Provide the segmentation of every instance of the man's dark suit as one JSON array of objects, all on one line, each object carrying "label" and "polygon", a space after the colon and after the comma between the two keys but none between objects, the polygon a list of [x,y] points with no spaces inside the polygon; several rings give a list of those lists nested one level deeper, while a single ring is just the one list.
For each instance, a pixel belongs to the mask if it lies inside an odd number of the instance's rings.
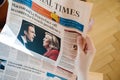
[{"label": "man's dark suit", "polygon": [[28,49],[29,49],[30,43],[30,42],[25,43],[20,35],[17,37],[19,41],[20,41],[22,45],[26,47]]},{"label": "man's dark suit", "polygon": [[19,34],[18,37],[17,37],[20,42],[24,45],[25,44],[21,36]]}]

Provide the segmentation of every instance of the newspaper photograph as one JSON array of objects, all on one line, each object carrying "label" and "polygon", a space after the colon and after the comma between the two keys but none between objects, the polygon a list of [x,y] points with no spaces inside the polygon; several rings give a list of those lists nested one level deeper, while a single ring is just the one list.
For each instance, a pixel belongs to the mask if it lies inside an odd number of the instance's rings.
[{"label": "newspaper photograph", "polygon": [[73,68],[75,58],[77,53],[76,51],[77,51],[76,39],[78,35],[77,33],[81,33],[84,37],[88,28],[89,19],[90,17],[90,13],[92,8],[92,4],[90,3],[77,0],[76,1],[70,0],[63,0],[65,1],[59,0],[9,0],[9,5],[7,17],[6,25],[3,29],[1,33],[1,35],[3,35],[12,39],[10,42],[10,44],[12,44],[17,45],[13,47],[19,46],[18,50],[20,50],[24,52],[28,50],[29,50],[32,55],[36,58],[43,61],[45,64],[46,65],[52,66],[52,65],[60,67],[60,68],[69,72],[73,72],[74,68],[74,66]]}]

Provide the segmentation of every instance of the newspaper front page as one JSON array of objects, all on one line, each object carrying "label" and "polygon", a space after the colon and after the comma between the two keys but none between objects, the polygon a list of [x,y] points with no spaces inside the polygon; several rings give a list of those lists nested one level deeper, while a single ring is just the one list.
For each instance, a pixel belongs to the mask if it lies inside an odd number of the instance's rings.
[{"label": "newspaper front page", "polygon": [[[88,28],[88,24],[90,16],[92,5],[91,3],[84,2],[77,0],[76,1],[72,0],[21,0],[9,0],[9,6],[7,19],[6,24],[1,34],[4,37],[9,37],[10,44],[15,45],[18,47],[17,50],[10,51],[10,53],[5,53],[10,55],[8,57],[12,58],[13,54],[13,52],[15,57],[13,61],[7,61],[7,59],[8,58],[2,59],[6,61],[6,65],[9,66],[11,65],[16,67],[16,70],[14,71],[11,69],[12,67],[4,72],[4,74],[10,74],[9,71],[14,74],[18,77],[27,75],[29,79],[31,75],[31,80],[35,77],[31,74],[26,74],[26,70],[23,69],[27,69],[31,71],[35,71],[29,66],[34,66],[34,60],[32,64],[22,65],[30,62],[30,57],[28,57],[28,53],[25,57],[20,51],[25,52],[29,52],[33,57],[38,59],[41,60],[44,65],[44,66],[38,64],[41,63],[41,62],[35,63],[37,68],[36,70],[35,68],[36,73],[38,73],[41,75],[36,75],[39,79],[39,76],[46,74],[45,71],[40,71],[40,65],[42,70],[42,68],[45,68],[53,71],[53,67],[60,67],[55,71],[61,72],[63,72],[58,70],[62,70],[66,72],[64,74],[71,75],[70,73],[72,73],[74,69],[74,62],[77,52],[77,50],[76,39],[78,35],[77,33],[79,33],[83,35],[85,35]],[[10,77],[9,75],[5,77],[9,77],[13,78],[11,80],[17,79],[11,75]],[[47,41],[48,37],[52,41]],[[18,59],[22,60],[21,61],[20,64]],[[51,49],[47,49],[49,48],[47,47],[51,47]],[[49,44],[52,43],[48,46],[48,42]],[[28,28],[29,26],[29,30],[28,32]],[[18,79],[16,80],[20,80],[22,79]],[[31,36],[28,35],[31,34]],[[24,36],[26,35],[27,37]],[[20,57],[17,56],[22,56]]]}]

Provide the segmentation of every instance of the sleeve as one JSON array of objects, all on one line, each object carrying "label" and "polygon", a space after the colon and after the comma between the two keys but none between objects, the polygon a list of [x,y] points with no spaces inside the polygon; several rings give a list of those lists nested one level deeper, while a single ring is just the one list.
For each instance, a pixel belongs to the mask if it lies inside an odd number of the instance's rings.
[{"label": "sleeve", "polygon": [[52,50],[51,53],[52,54],[48,57],[51,59],[56,61],[59,54],[59,51],[57,50]]}]

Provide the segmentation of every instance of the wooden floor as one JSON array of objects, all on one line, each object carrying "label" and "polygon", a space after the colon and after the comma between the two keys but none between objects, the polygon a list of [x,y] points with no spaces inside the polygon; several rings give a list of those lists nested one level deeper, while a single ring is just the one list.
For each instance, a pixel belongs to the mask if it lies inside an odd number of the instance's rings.
[{"label": "wooden floor", "polygon": [[92,14],[93,19],[94,17],[95,23],[91,32],[89,32],[89,33],[93,40],[97,49],[97,53],[96,54],[92,65],[90,71],[92,71],[104,73],[104,80],[120,80],[120,0],[87,0],[94,3]]}]

